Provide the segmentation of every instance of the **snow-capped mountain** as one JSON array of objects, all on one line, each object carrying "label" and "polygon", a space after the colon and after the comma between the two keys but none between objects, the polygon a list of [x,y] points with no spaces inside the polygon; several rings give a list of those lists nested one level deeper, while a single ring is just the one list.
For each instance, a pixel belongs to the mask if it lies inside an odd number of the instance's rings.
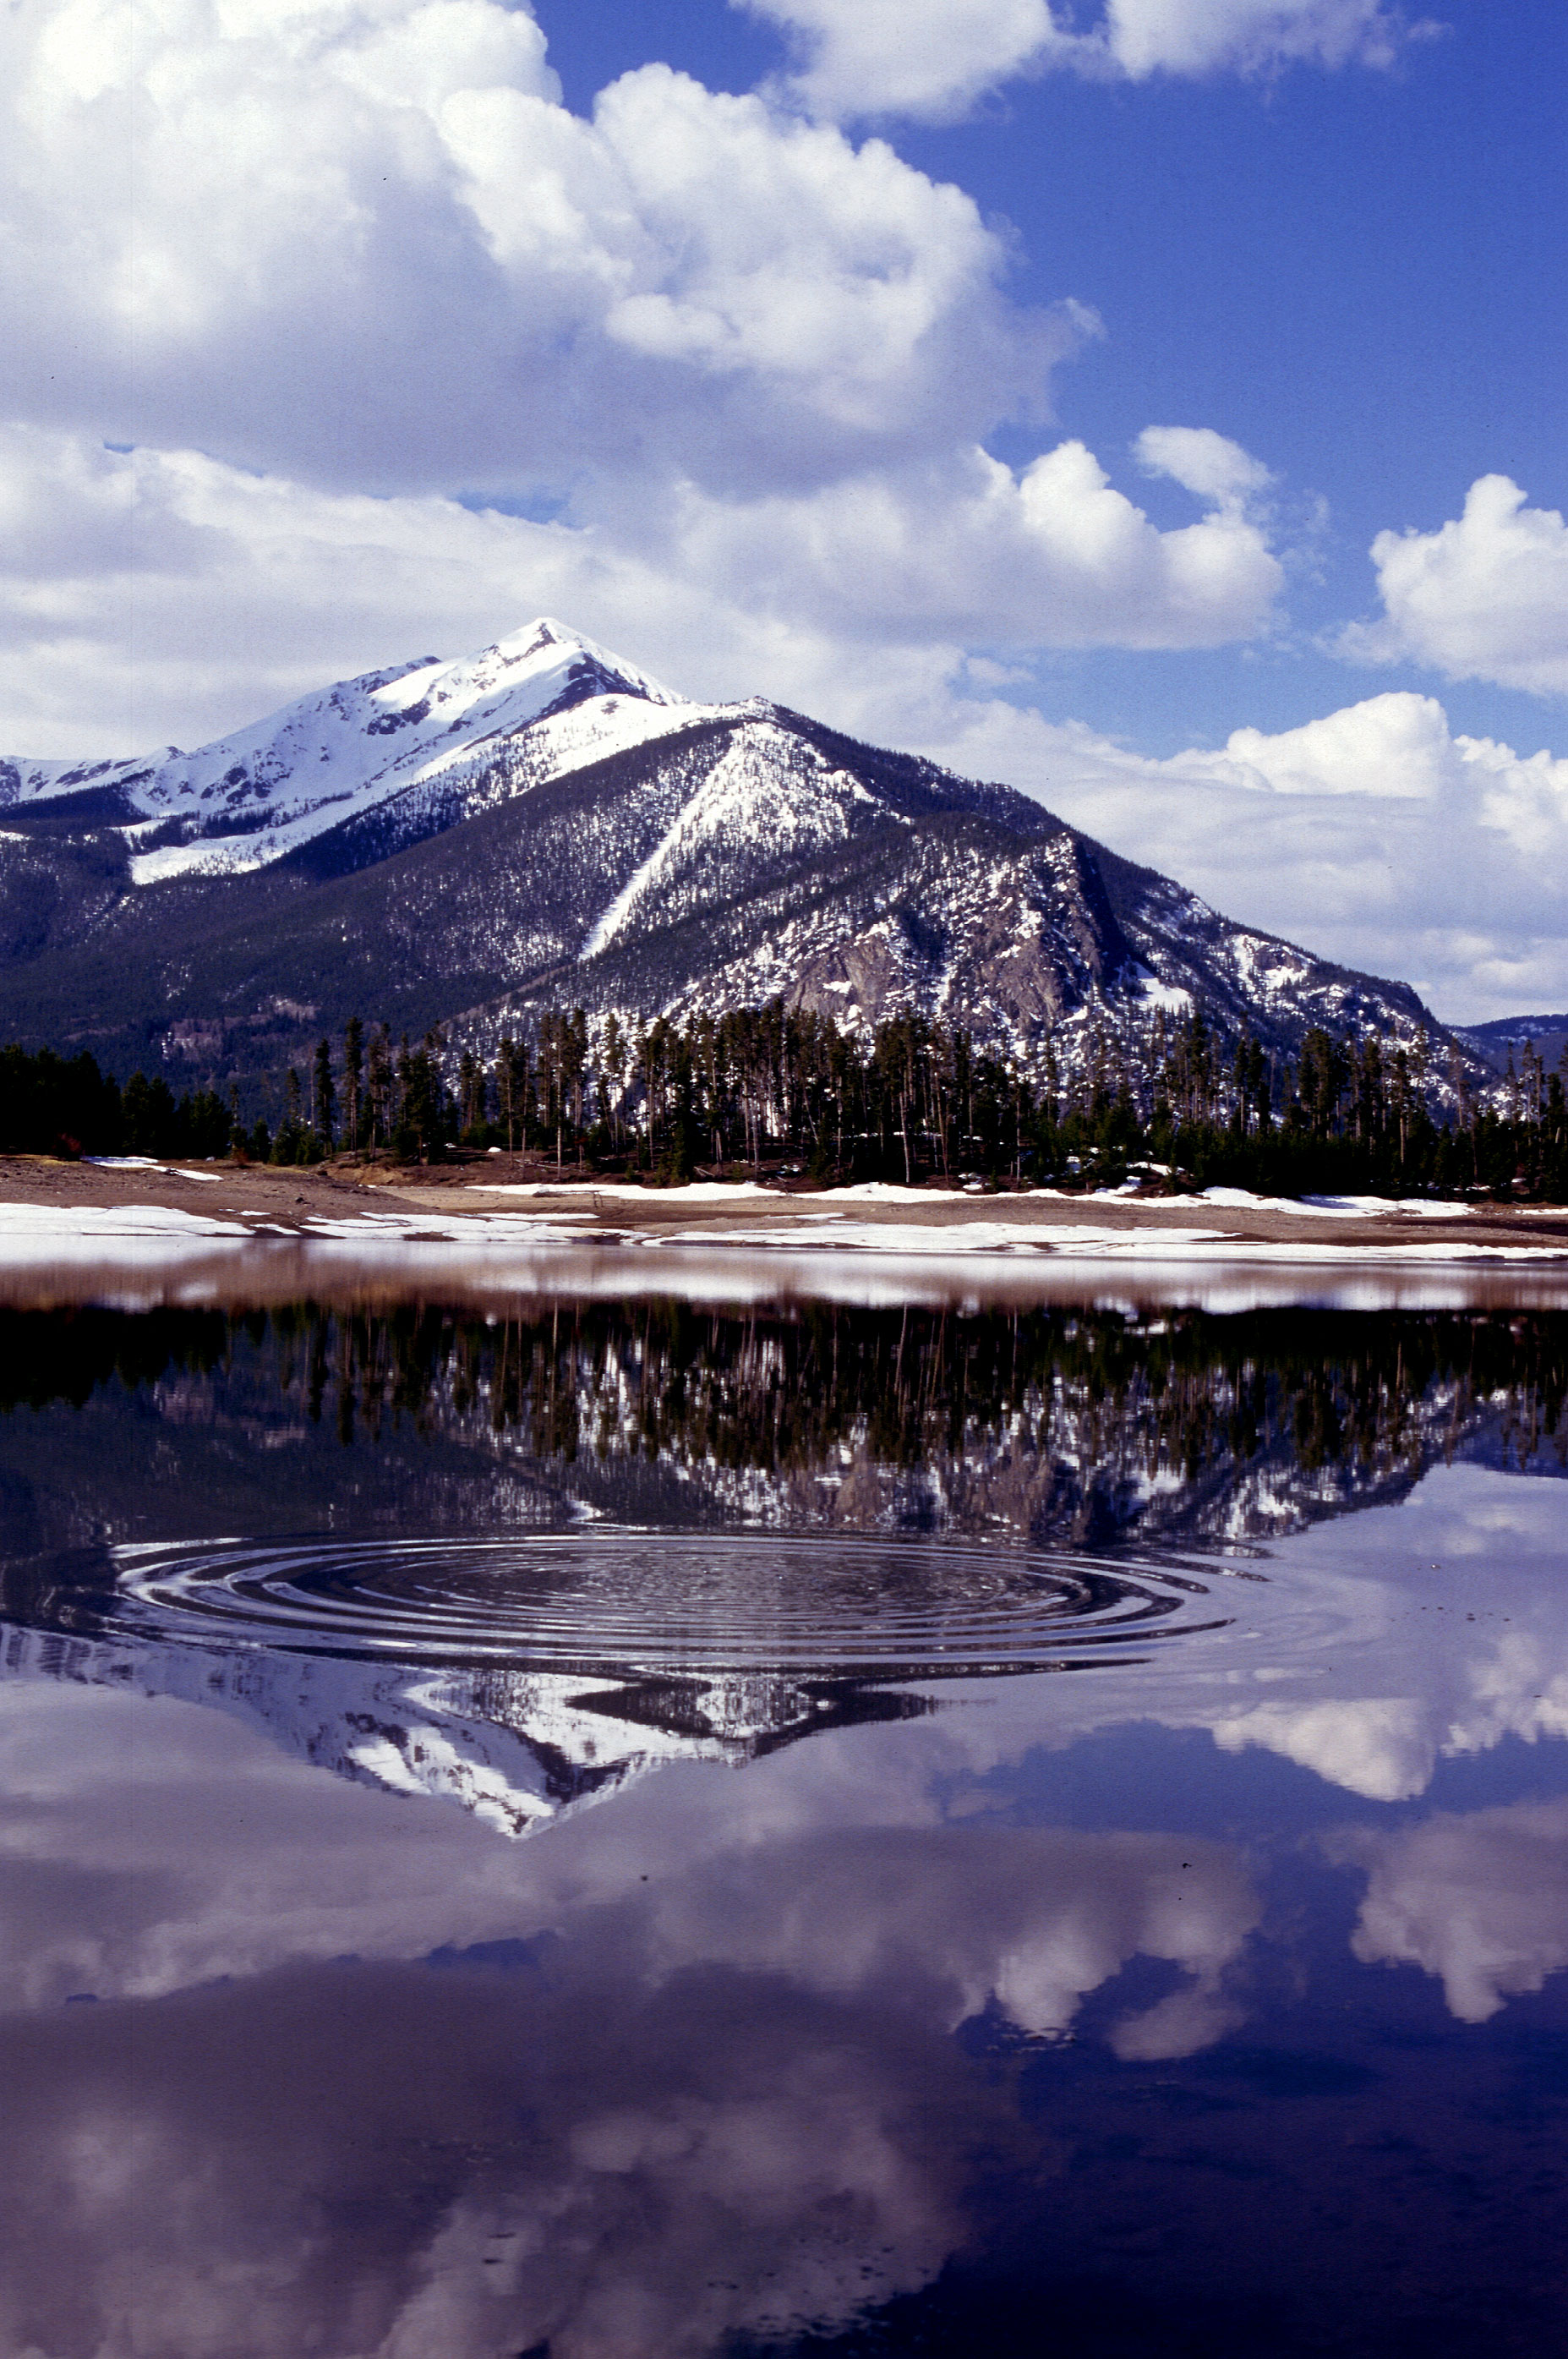
[{"label": "snow-capped mountain", "polygon": [[421,661],[341,684],[198,752],[116,764],[0,763],[0,1023],[11,1037],[92,1047],[123,1065],[158,1053],[214,1081],[266,1069],[354,1013],[413,1031],[440,1021],[481,1047],[549,1005],[652,1016],[783,997],[860,1027],[912,1010],[963,1024],[983,1044],[1038,1065],[1049,1037],[1070,1065],[1100,1024],[1131,1036],[1198,1006],[1224,1037],[1248,1026],[1267,1048],[1293,1049],[1309,1025],[1454,1047],[1408,987],[1347,971],[1220,915],[1178,884],[1121,859],[1011,788],[966,780],[927,760],[869,747],[765,700],[719,705],[688,702],[590,640],[541,619],[470,659]]},{"label": "snow-capped mountain", "polygon": [[406,791],[470,767],[484,752],[527,732],[542,756],[570,768],[681,723],[687,704],[656,680],[549,619],[541,618],[474,657],[449,663],[433,657],[341,682],[189,755],[174,746],[151,758],[92,763],[0,761],[0,810],[93,798],[97,812],[114,815],[133,849],[129,873],[137,886],[192,874],[232,874],[275,862],[318,834]]},{"label": "snow-capped mountain", "polygon": [[1456,1027],[1457,1037],[1477,1052],[1498,1074],[1504,1074],[1511,1063],[1522,1064],[1526,1046],[1548,1071],[1561,1071],[1563,1060],[1568,1053],[1568,1011],[1546,1014],[1515,1016],[1465,1027]]}]

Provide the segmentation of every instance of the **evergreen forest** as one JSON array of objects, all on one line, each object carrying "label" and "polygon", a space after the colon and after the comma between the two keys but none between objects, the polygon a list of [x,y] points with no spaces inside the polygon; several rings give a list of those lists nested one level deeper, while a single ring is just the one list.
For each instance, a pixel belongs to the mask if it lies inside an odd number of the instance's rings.
[{"label": "evergreen forest", "polygon": [[271,1109],[247,1121],[234,1092],[174,1092],[162,1075],[115,1081],[88,1055],[0,1050],[0,1153],[211,1158],[305,1166],[341,1155],[415,1165],[507,1152],[564,1177],[622,1174],[668,1186],[701,1177],[764,1177],[808,1185],[862,1180],[1078,1188],[1140,1186],[1172,1193],[1218,1183],[1281,1195],[1357,1192],[1568,1201],[1568,1122],[1563,1071],[1550,1071],[1528,1040],[1494,1086],[1477,1090],[1458,1060],[1434,1072],[1427,1048],[1308,1030],[1293,1058],[1268,1052],[1248,1034],[1224,1042],[1197,1011],[1155,1029],[1147,1058],[1134,1067],[1119,1035],[1090,1021],[1073,1035],[1071,1061],[1050,1046],[1037,1073],[977,1050],[962,1029],[904,1016],[861,1033],[776,999],[763,1006],[636,1026],[549,1009],[481,1054],[432,1031],[416,1044],[353,1017],[339,1042],[322,1038],[306,1071],[291,1067],[273,1086]]}]

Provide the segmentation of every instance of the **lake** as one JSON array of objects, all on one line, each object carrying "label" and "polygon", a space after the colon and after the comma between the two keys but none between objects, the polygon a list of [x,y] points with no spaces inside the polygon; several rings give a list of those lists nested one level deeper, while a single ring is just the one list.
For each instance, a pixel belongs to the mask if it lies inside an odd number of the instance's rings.
[{"label": "lake", "polygon": [[0,1286],[1,2349],[8,2359],[749,2359],[798,2354],[1541,2354],[1568,2346],[1568,1309],[1557,1287],[1501,1275],[1133,1277],[878,1269],[543,1254],[522,1284],[428,1256],[414,1280],[292,1255],[247,1282],[35,1272]]}]

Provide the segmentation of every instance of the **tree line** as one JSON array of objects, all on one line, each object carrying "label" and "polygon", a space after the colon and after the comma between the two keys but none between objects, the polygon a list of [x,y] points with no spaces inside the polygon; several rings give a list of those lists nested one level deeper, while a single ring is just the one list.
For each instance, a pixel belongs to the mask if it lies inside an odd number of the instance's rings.
[{"label": "tree line", "polygon": [[198,1089],[177,1097],[165,1078],[134,1072],[123,1085],[102,1071],[89,1052],[67,1060],[46,1049],[32,1054],[13,1044],[0,1051],[0,1151],[44,1153],[66,1156],[134,1154],[159,1158],[211,1158],[230,1152],[236,1128],[232,1107],[213,1091]]},{"label": "tree line", "polygon": [[1456,1057],[1434,1072],[1430,1044],[1307,1032],[1293,1057],[1269,1050],[1246,1030],[1227,1041],[1195,1008],[1172,1022],[1162,1014],[1137,1041],[1094,1013],[1047,1049],[1036,1071],[977,1046],[964,1028],[908,1015],[862,1032],[776,998],[763,1006],[647,1023],[553,1008],[499,1036],[487,1056],[433,1029],[417,1044],[356,1017],[282,1078],[272,1118],[243,1123],[236,1100],[201,1090],[177,1099],[162,1077],[115,1083],[88,1057],[0,1052],[0,1147],[14,1151],[223,1155],[302,1165],[342,1152],[416,1162],[492,1148],[532,1154],[564,1173],[622,1170],[676,1185],[697,1173],[1110,1186],[1139,1179],[1171,1188],[1228,1183],[1276,1193],[1484,1190],[1568,1201],[1568,1123],[1563,1071],[1551,1071],[1528,1040],[1498,1085],[1481,1095]]},{"label": "tree line", "polygon": [[1195,1008],[1173,1023],[1161,1014],[1141,1042],[1092,1016],[1061,1049],[1050,1041],[1037,1071],[978,1047],[963,1027],[904,1015],[861,1032],[776,998],[761,1006],[627,1025],[615,1014],[591,1020],[582,1008],[540,1011],[530,1030],[503,1031],[488,1058],[432,1030],[418,1046],[351,1021],[339,1053],[323,1038],[307,1077],[287,1076],[284,1121],[265,1149],[279,1160],[308,1160],[340,1148],[427,1161],[461,1149],[531,1152],[565,1172],[626,1170],[676,1185],[700,1171],[741,1176],[1113,1185],[1139,1176],[1169,1185],[1236,1184],[1274,1192],[1484,1190],[1568,1200],[1568,1122],[1563,1070],[1551,1072],[1528,1041],[1497,1089],[1482,1096],[1456,1057],[1436,1071],[1427,1038],[1392,1042],[1309,1029],[1293,1058],[1270,1051],[1246,1029],[1227,1043]]}]

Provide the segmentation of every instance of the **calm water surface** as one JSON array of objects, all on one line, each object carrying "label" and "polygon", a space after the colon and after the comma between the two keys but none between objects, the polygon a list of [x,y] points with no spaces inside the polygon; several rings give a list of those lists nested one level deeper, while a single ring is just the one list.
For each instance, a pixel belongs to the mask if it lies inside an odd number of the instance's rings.
[{"label": "calm water surface", "polygon": [[12,2359],[780,2359],[786,2354],[1536,2354],[1568,2349],[1568,1311],[1427,1288],[1392,1308],[1227,1296],[992,1299],[881,1282],[860,1299],[469,1288],[407,1300],[340,1279],[310,1299],[195,1304],[168,1293],[0,1308],[0,2351]]}]

